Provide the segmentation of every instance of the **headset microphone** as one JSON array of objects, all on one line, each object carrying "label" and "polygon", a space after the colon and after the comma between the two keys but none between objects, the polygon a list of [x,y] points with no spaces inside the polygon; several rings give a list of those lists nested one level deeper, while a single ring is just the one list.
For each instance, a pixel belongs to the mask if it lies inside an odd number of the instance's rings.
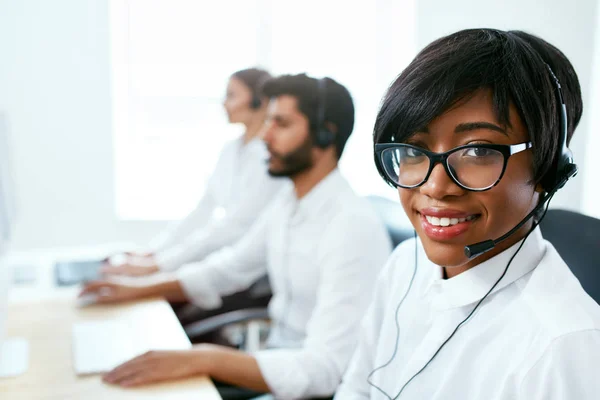
[{"label": "headset microphone", "polygon": [[488,240],[465,246],[464,251],[466,256],[470,259],[474,258],[484,253],[493,249],[498,244],[502,242],[518,231],[526,222],[541,211],[545,204],[571,177],[575,176],[577,172],[577,168],[575,164],[570,164],[569,171],[565,171],[565,175],[558,185],[554,187],[551,191],[544,196],[537,206],[514,227],[504,235],[494,240]]}]

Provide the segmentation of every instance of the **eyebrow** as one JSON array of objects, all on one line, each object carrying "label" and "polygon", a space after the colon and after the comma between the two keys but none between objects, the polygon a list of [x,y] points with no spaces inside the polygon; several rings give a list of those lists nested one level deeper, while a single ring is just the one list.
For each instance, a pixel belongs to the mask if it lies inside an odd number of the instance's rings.
[{"label": "eyebrow", "polygon": [[[487,122],[481,121],[477,121],[479,122],[474,122],[462,123],[456,126],[453,133],[459,133],[472,131],[482,129],[484,129],[496,131],[508,136],[506,130],[495,124]],[[423,133],[430,134],[429,130],[426,126],[415,131],[418,133]]]},{"label": "eyebrow", "polygon": [[272,120],[278,123],[284,123],[288,121],[290,119],[285,116],[280,114],[275,114],[270,117]]},{"label": "eyebrow", "polygon": [[466,132],[475,130],[484,129],[496,131],[508,136],[506,130],[495,124],[487,122],[479,121],[481,122],[475,122],[463,123],[456,126],[454,132],[457,133]]}]

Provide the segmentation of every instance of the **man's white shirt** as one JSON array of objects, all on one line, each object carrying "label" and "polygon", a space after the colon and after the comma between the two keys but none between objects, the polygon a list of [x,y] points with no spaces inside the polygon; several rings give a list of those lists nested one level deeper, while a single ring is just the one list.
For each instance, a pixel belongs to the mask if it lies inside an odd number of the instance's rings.
[{"label": "man's white shirt", "polygon": [[268,309],[272,320],[272,330],[268,341],[269,349],[255,353],[262,375],[276,398],[299,398],[331,396],[339,384],[358,339],[358,325],[370,301],[376,277],[391,251],[390,239],[383,224],[366,199],[357,196],[336,169],[299,201],[292,188],[283,191],[270,208],[239,243],[210,256],[202,262],[185,266],[176,273],[189,299],[200,307],[213,308],[221,305],[221,296],[236,292],[245,288],[267,271],[274,292]]},{"label": "man's white shirt", "polygon": [[[590,400],[600,398],[600,307],[586,293],[552,245],[543,239],[538,227],[524,243],[502,280],[469,320],[461,327],[431,363],[400,392],[403,386],[428,362],[435,352],[500,277],[519,244],[457,276],[446,280],[442,279],[442,269],[428,260],[420,244],[415,251],[415,239],[402,243],[393,254],[378,281],[375,298],[364,321],[360,342],[336,399],[457,399]],[[415,265],[417,270],[411,287],[408,291]]]}]

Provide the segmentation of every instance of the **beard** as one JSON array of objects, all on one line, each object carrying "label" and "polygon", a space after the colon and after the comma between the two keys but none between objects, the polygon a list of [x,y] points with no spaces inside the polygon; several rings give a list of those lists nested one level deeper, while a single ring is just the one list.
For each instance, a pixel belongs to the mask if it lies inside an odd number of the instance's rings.
[{"label": "beard", "polygon": [[276,167],[269,167],[268,172],[271,177],[292,177],[311,168],[313,166],[312,153],[313,144],[311,139],[309,136],[299,147],[287,153],[281,154],[269,149],[270,156],[270,160],[278,160],[280,165]]}]

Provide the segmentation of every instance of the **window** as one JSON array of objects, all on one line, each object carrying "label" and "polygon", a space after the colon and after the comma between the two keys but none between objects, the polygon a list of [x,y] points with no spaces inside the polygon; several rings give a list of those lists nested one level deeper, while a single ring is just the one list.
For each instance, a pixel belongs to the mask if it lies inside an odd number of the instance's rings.
[{"label": "window", "polygon": [[240,134],[241,128],[227,124],[221,105],[227,79],[236,70],[257,65],[267,68],[274,74],[306,72],[314,76],[331,76],[349,88],[356,103],[356,126],[341,162],[341,169],[358,192],[364,194],[396,195],[378,176],[373,164],[371,137],[373,124],[380,100],[387,86],[414,55],[414,5],[404,1],[401,8],[391,0],[360,2],[307,0],[300,2],[269,0],[249,0],[210,2],[191,0],[112,0],[111,5],[111,29],[116,198],[118,217],[125,219],[177,219],[187,214],[198,200],[224,143]]}]

